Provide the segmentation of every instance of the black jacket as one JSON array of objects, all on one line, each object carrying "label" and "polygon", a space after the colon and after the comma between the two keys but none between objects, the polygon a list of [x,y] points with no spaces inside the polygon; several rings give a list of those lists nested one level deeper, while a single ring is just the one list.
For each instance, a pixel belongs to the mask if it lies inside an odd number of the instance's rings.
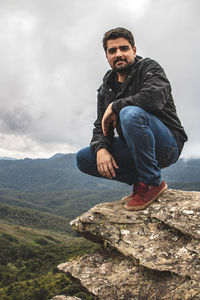
[{"label": "black jacket", "polygon": [[[180,153],[186,140],[187,142],[187,136],[181,124],[176,112],[176,108],[172,97],[170,84],[161,66],[155,61],[148,58],[143,59],[137,55],[135,62],[117,94],[113,91],[114,81],[117,74],[112,70],[108,71],[103,79],[103,83],[98,90],[97,118],[94,124],[93,136],[90,144],[96,153],[100,148],[105,148],[110,152],[112,148],[112,140],[114,136],[114,131],[111,124],[107,136],[105,137],[102,132],[101,122],[105,111],[108,105],[113,101],[112,109],[115,114],[119,115],[120,110],[126,106],[134,105],[142,108],[148,112],[153,114],[169,128],[176,139],[179,147]],[[120,138],[125,141],[123,135],[119,120],[118,118],[117,127],[117,131]]]}]

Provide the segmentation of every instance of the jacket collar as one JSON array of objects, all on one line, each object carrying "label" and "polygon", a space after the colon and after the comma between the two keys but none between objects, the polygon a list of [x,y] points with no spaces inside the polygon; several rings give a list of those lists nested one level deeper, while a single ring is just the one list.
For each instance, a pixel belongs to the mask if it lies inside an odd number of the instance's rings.
[{"label": "jacket collar", "polygon": [[[109,82],[113,80],[116,75],[116,71],[112,70],[109,70],[105,75],[103,79],[103,83],[108,84],[109,86]],[[129,77],[129,76],[132,77],[132,75],[135,71],[138,63],[142,58],[142,57],[137,55],[134,62],[128,75],[126,76]],[[125,80],[126,82],[127,77]]]},{"label": "jacket collar", "polygon": [[122,84],[121,88],[117,95],[113,94],[112,87],[111,89],[112,84],[111,83],[114,79],[116,75],[116,71],[112,70],[109,70],[105,75],[103,79],[103,83],[99,89],[97,90],[101,93],[99,94],[105,95],[103,94],[107,93],[111,94],[114,97],[119,97],[124,91],[131,79],[133,75],[136,71],[138,64],[138,62],[142,60],[142,57],[138,56],[136,56],[135,61],[133,65],[125,80]]}]

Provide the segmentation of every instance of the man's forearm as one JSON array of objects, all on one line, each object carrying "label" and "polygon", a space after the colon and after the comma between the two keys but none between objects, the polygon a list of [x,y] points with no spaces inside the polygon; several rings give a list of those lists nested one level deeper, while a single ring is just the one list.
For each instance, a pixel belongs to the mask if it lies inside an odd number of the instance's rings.
[{"label": "man's forearm", "polygon": [[109,128],[111,124],[112,124],[115,129],[117,121],[117,116],[114,112],[113,114],[112,107],[113,103],[110,103],[107,108],[103,116],[102,120],[101,124],[102,122],[102,131],[105,137],[106,136],[108,135]]}]

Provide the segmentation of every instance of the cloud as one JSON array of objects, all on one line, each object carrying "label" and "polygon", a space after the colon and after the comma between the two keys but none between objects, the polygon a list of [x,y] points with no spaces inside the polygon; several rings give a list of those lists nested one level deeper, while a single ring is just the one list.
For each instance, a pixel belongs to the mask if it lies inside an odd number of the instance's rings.
[{"label": "cloud", "polygon": [[63,0],[20,0],[16,2],[12,0],[0,2],[0,28],[2,33],[0,37],[0,66],[1,70],[0,79],[1,84],[0,101],[0,129],[4,143],[1,144],[0,155],[6,156],[11,153],[21,156],[51,155],[53,151],[58,152],[76,151],[81,147],[89,144],[91,138],[93,125],[96,115],[96,91],[108,66],[102,47],[102,37],[105,31],[118,26],[125,27],[133,31],[135,35],[138,54],[156,59],[164,68],[172,84],[174,98],[180,118],[189,136],[190,140],[185,152],[187,156],[191,153],[192,145],[200,151],[197,145],[199,140],[198,119],[198,113],[200,109],[198,76],[199,66],[198,58],[200,45],[200,30],[198,13],[200,6],[199,0],[140,0],[110,1],[84,0],[69,1]]},{"label": "cloud", "polygon": [[76,148],[72,145],[65,143],[52,143],[54,142],[46,143],[38,143],[34,140],[25,135],[21,135],[11,134],[10,135],[4,134],[0,134],[1,144],[0,153],[0,157],[4,157],[6,154],[6,157],[12,157],[20,159],[22,159],[25,157],[34,158],[48,158],[52,156],[56,153],[74,153]]},{"label": "cloud", "polygon": [[6,110],[6,112],[0,112],[0,131],[5,133],[9,133],[14,134],[12,133],[24,134],[28,129],[31,125],[32,122],[30,114],[25,111],[24,108],[20,107],[14,107],[16,108],[9,110],[11,111]]}]

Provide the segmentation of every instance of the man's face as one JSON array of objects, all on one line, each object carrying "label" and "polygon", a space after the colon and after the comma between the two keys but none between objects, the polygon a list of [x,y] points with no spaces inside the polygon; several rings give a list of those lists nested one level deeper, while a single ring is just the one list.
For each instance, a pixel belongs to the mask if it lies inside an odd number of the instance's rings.
[{"label": "man's face", "polygon": [[136,56],[136,47],[132,47],[128,40],[124,38],[118,38],[116,39],[112,39],[107,41],[107,45],[106,56],[110,65],[111,68],[115,70],[119,73],[123,73],[127,72],[134,61]]}]

